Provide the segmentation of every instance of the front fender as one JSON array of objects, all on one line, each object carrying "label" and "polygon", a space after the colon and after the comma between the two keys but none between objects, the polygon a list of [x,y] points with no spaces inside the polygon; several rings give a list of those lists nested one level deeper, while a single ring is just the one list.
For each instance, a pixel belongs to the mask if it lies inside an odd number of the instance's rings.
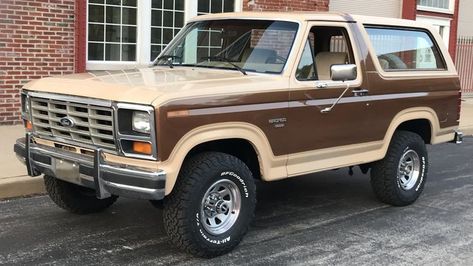
[{"label": "front fender", "polygon": [[287,163],[287,155],[275,157],[267,138],[263,131],[258,127],[249,123],[237,122],[226,122],[207,125],[196,128],[190,131],[181,138],[175,146],[168,159],[164,162],[160,162],[158,167],[167,173],[165,193],[167,196],[172,190],[178,177],[179,171],[182,166],[187,155],[194,147],[207,142],[226,139],[243,139],[251,143],[257,153],[261,174],[262,180],[270,180],[287,176],[286,161]]}]

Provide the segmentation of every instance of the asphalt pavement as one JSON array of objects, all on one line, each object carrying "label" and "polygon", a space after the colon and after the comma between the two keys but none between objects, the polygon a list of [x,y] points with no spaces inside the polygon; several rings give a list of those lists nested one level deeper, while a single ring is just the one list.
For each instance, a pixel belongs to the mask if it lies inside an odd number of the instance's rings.
[{"label": "asphalt pavement", "polygon": [[463,145],[445,144],[429,147],[431,165],[424,193],[414,205],[402,208],[388,206],[377,201],[370,188],[368,175],[363,175],[357,168],[354,176],[349,176],[347,169],[326,172],[270,183],[258,183],[258,203],[256,218],[243,242],[232,253],[210,260],[197,259],[180,251],[172,246],[166,236],[161,221],[163,211],[153,208],[148,202],[122,199],[105,212],[86,216],[73,215],[59,209],[45,196],[16,199],[0,202],[0,264],[36,265],[40,264],[77,265],[92,264],[181,265],[236,265],[311,265],[315,264],[382,265],[394,264],[399,265],[425,264],[448,265],[473,265],[473,138],[468,138]]}]

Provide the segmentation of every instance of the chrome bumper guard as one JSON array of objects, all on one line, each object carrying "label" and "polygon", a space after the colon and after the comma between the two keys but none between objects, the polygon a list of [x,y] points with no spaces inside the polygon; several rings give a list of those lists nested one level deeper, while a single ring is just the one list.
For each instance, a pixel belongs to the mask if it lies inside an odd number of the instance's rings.
[{"label": "chrome bumper guard", "polygon": [[104,152],[100,149],[95,149],[93,157],[33,143],[32,140],[32,133],[27,133],[25,138],[18,139],[14,146],[14,150],[19,160],[26,165],[29,176],[38,176],[42,174],[50,175],[62,180],[79,185],[95,189],[97,198],[102,199],[115,195],[132,198],[155,200],[160,200],[164,198],[165,194],[165,186],[166,174],[163,170],[154,171],[144,168],[133,166],[116,164],[104,161],[103,156]]},{"label": "chrome bumper guard", "polygon": [[452,142],[457,144],[461,144],[463,143],[463,139],[464,135],[461,131],[455,131],[455,136],[453,141]]}]

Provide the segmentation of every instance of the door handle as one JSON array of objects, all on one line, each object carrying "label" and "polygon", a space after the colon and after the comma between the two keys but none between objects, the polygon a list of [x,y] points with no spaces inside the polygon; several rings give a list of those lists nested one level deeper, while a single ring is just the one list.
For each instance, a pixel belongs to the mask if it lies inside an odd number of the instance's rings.
[{"label": "door handle", "polygon": [[358,97],[365,96],[368,94],[369,90],[365,89],[356,89],[352,91],[353,95]]},{"label": "door handle", "polygon": [[327,88],[328,86],[329,85],[325,82],[319,82],[321,83],[317,83],[316,87],[319,88]]}]

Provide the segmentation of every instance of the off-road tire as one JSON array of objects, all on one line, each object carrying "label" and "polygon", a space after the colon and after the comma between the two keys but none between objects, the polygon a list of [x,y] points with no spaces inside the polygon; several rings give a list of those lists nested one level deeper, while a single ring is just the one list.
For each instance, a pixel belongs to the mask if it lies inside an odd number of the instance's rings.
[{"label": "off-road tire", "polygon": [[[385,203],[395,206],[404,206],[409,205],[415,202],[423,191],[427,175],[428,165],[428,157],[425,142],[418,134],[407,131],[396,131],[391,141],[385,158],[373,164],[371,171],[371,183],[373,191],[379,200]],[[406,189],[400,180],[398,172],[400,167],[400,162],[404,155],[410,151],[414,151],[418,156],[420,165],[418,177],[415,183],[411,183],[412,188]]]},{"label": "off-road tire", "polygon": [[[164,227],[169,237],[176,246],[195,256],[207,258],[215,257],[229,252],[237,246],[247,231],[250,223],[253,219],[256,202],[256,190],[254,181],[251,171],[242,161],[235,157],[224,153],[214,152],[206,152],[194,156],[185,161],[172,193],[164,201]],[[200,217],[204,217],[201,212],[206,192],[219,180],[223,182],[229,180],[235,184],[241,195],[240,211],[233,225],[225,232],[218,235],[210,233],[204,226]]]},{"label": "off-road tire", "polygon": [[63,209],[72,213],[79,214],[86,214],[99,212],[111,206],[116,201],[118,197],[112,195],[111,197],[104,199],[98,199],[95,195],[95,191],[91,189],[67,182],[54,177],[45,175],[44,177],[44,181],[47,193],[54,203]]}]

